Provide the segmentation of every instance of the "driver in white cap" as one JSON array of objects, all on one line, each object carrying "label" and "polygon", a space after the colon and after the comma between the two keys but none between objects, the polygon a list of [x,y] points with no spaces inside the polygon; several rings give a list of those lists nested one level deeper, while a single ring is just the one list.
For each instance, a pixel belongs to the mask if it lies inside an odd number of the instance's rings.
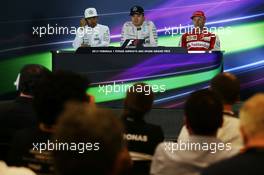
[{"label": "driver in white cap", "polygon": [[81,28],[77,30],[76,36],[73,42],[73,46],[76,50],[80,47],[105,47],[109,46],[110,40],[110,36],[109,27],[104,25],[98,24],[98,16],[97,12],[95,8],[87,8],[84,14],[85,18],[80,20],[80,26]]}]

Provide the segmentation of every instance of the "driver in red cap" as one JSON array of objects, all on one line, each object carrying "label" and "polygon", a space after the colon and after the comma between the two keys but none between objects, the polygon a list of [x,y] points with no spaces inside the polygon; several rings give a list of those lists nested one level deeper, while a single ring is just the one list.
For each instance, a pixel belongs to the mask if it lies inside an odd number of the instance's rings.
[{"label": "driver in red cap", "polygon": [[206,17],[203,11],[197,11],[195,12],[194,12],[191,18],[193,22],[194,26],[194,29],[190,32],[186,33],[182,35],[180,41],[179,46],[182,47],[186,48],[191,51],[208,51],[210,50],[215,51],[219,51],[220,49],[220,41],[217,35],[212,33],[208,32],[207,28],[205,27]]}]

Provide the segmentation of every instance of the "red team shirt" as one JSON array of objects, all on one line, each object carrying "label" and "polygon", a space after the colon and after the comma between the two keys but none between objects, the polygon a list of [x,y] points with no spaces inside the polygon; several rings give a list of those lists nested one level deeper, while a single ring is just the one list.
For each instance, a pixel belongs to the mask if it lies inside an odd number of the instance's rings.
[{"label": "red team shirt", "polygon": [[181,47],[187,48],[190,51],[207,51],[211,50],[216,51],[220,51],[220,42],[218,36],[212,33],[205,31],[204,31],[201,33],[195,33],[194,29],[191,33],[186,33],[183,35],[182,36],[179,45]]}]

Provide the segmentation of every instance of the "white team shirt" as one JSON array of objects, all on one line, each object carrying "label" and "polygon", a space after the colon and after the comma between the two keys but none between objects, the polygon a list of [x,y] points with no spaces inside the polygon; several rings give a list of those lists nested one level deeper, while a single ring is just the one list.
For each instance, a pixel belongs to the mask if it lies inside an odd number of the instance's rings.
[{"label": "white team shirt", "polygon": [[156,28],[153,22],[151,21],[144,21],[140,28],[138,29],[130,20],[123,25],[121,36],[121,47],[127,39],[145,39],[145,43],[144,46],[147,47],[156,47],[158,44],[158,37]]},{"label": "white team shirt", "polygon": [[76,36],[73,42],[73,46],[75,50],[79,48],[82,44],[85,44],[92,47],[105,47],[109,46],[110,42],[110,34],[109,27],[104,25],[98,24],[93,28],[87,26],[87,25],[82,29],[77,31]]}]

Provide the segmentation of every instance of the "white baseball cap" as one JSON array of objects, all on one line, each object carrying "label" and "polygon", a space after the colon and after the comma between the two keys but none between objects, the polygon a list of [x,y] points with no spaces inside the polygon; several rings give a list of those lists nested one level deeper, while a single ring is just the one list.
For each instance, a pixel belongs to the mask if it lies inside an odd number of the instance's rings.
[{"label": "white baseball cap", "polygon": [[85,18],[97,17],[98,16],[97,12],[95,8],[88,8],[86,9],[84,14]]}]

